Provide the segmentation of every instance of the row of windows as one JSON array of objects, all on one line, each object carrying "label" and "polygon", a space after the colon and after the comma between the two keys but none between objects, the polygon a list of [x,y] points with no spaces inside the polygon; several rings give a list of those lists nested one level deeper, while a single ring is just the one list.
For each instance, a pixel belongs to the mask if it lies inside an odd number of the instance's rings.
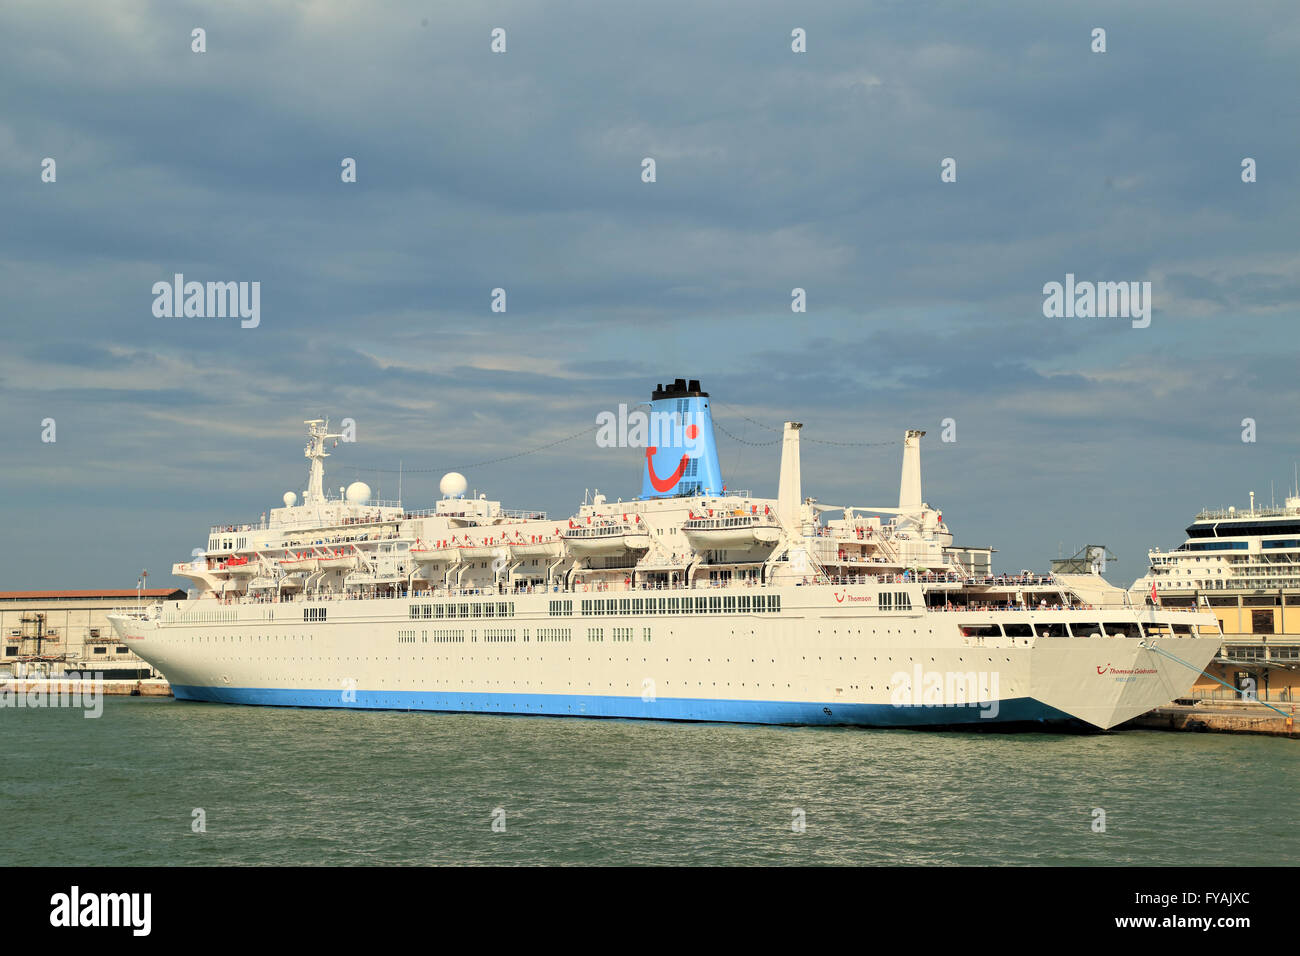
[{"label": "row of windows", "polygon": [[1272,660],[1300,660],[1300,648],[1290,647],[1274,647],[1266,648],[1262,646],[1228,646],[1226,653],[1227,657],[1237,659],[1262,660],[1266,658]]},{"label": "row of windows", "polygon": [[[1032,624],[1027,623],[983,624],[960,624],[962,637],[1001,637],[1004,633],[1008,637],[1032,637],[1036,633],[1038,637],[1067,637],[1067,624],[1062,622]],[[1105,623],[1104,628],[1106,636],[1140,638],[1139,623],[1134,622]],[[1096,622],[1071,623],[1068,626],[1074,637],[1101,636],[1103,625]],[[1166,637],[1170,635],[1170,625],[1163,623],[1143,623],[1141,627],[1148,637]],[[1190,636],[1193,632],[1193,625],[1183,624],[1172,624],[1172,634]]]},{"label": "row of windows", "polygon": [[496,618],[507,618],[515,616],[514,602],[466,602],[455,604],[414,604],[409,607],[409,619]]},{"label": "row of windows", "polygon": [[[635,628],[629,627],[617,627],[612,629],[611,639],[615,642],[633,642],[635,634]],[[591,642],[604,642],[604,628],[587,628],[587,639]],[[651,641],[651,628],[642,628],[643,641]]]},{"label": "row of windows", "polygon": [[304,622],[318,622],[325,621],[327,616],[327,608],[323,607],[318,607],[314,608],[304,608],[303,615]]},{"label": "row of windows", "polygon": [[912,606],[909,592],[880,592],[878,604],[880,610],[911,610]]},{"label": "row of windows", "polygon": [[[19,646],[7,646],[5,650],[5,656],[10,657],[15,657],[19,655]],[[92,654],[102,655],[107,653],[107,647],[103,646],[96,646],[92,648]],[[125,646],[117,646],[114,653],[121,654],[129,653],[129,647]]]},{"label": "row of windows", "polygon": [[549,602],[549,616],[572,616],[573,603],[572,600],[553,600]]},{"label": "row of windows", "polygon": [[739,595],[682,597],[595,599],[581,601],[581,614],[587,616],[611,616],[672,614],[773,613],[780,611],[780,596],[776,594],[743,594]]},{"label": "row of windows", "polygon": [[485,641],[498,643],[503,642],[516,642],[516,633],[514,629],[494,629],[490,628],[485,630]]},{"label": "row of windows", "polygon": [[416,632],[412,630],[410,631],[399,631],[397,638],[398,643],[416,643]]},{"label": "row of windows", "polygon": [[571,628],[539,628],[537,631],[537,640],[540,642],[571,642]]}]

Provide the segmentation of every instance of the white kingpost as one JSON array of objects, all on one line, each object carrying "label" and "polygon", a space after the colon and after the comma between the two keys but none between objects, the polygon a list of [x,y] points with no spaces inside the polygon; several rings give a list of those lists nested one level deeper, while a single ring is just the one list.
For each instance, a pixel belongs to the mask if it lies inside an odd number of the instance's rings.
[{"label": "white kingpost", "polygon": [[920,460],[920,439],[927,433],[922,430],[906,430],[905,437],[901,476],[899,502],[899,510],[905,512],[921,510],[923,505]]},{"label": "white kingpost", "polygon": [[800,438],[801,423],[787,421],[784,425],[781,463],[779,480],[777,517],[789,533],[802,534],[801,505],[802,500],[801,485]]}]

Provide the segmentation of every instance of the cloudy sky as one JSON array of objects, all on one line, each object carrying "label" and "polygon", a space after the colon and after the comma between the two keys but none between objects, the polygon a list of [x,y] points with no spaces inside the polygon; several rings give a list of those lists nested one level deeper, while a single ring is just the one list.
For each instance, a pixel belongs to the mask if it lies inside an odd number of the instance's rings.
[{"label": "cloudy sky", "polygon": [[[730,486],[775,495],[779,446],[763,445],[786,418],[805,422],[804,491],[827,503],[896,503],[900,446],[904,428],[924,428],[924,491],[964,543],[995,546],[998,569],[1040,568],[1089,542],[1108,544],[1122,561],[1111,577],[1131,583],[1151,546],[1175,546],[1196,509],[1284,495],[1300,450],[1298,199],[1300,8],[1292,2],[1049,3],[889,2],[611,3],[77,2],[9,0],[0,6],[0,429],[4,510],[0,588],[133,587],[141,567],[161,586],[214,522],[250,520],[304,483],[303,418],[355,418],[359,440],[328,460],[329,487],[361,477],[396,498],[398,462],[408,507],[430,506],[442,471],[461,467],[474,487],[513,506],[570,514],[588,487],[626,498],[640,493],[638,452],[598,448],[591,434],[521,458],[477,466],[594,427],[597,412],[644,400],[658,381],[699,377],[714,398],[723,468]],[[1122,319],[1045,318],[1043,286],[1070,273],[1083,281],[1151,281],[1154,307],[1149,329]],[[192,280],[261,282],[261,325],[244,330],[237,319],[155,317],[152,284],[178,273]],[[342,158],[357,160],[357,183],[341,182]],[[957,182],[940,182],[943,158],[957,160]],[[807,290],[807,313],[790,311],[794,287]],[[1256,160],[1258,182],[1242,183],[1243,158]],[[807,53],[791,52],[793,29],[806,30]],[[191,51],[193,28],[206,30],[206,53]],[[507,290],[507,312],[489,308],[496,287]],[[1095,27],[1106,29],[1106,53],[1091,52]],[[657,182],[642,182],[643,158],[655,159]],[[955,420],[956,442],[940,442],[943,419]],[[491,52],[493,29],[505,30],[506,53]],[[1242,442],[1243,418],[1255,419],[1257,441]],[[44,158],[56,160],[56,182],[41,181]]]}]

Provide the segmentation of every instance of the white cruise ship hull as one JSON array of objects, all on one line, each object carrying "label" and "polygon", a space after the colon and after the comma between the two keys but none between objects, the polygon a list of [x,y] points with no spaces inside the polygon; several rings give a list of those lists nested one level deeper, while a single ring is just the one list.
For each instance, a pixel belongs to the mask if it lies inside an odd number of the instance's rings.
[{"label": "white cruise ship hull", "polygon": [[[966,624],[1001,620],[1035,623],[1079,618],[1060,611],[948,612],[933,610],[885,611],[866,606],[874,588],[866,586],[752,589],[779,600],[779,609],[750,613],[593,616],[581,612],[583,593],[487,595],[224,605],[214,599],[169,603],[154,618],[113,617],[118,634],[168,678],[177,699],[238,704],[733,722],[913,727],[1026,725],[1109,728],[1182,695],[1218,649],[1219,637],[1169,636],[1146,641],[1122,637],[971,638],[961,632]],[[423,607],[490,604],[495,617],[425,618]],[[710,597],[743,589],[670,592]],[[638,597],[665,592],[605,592],[607,597]],[[553,613],[556,600],[572,604],[572,613]],[[1205,625],[1200,614],[1181,617]]]}]

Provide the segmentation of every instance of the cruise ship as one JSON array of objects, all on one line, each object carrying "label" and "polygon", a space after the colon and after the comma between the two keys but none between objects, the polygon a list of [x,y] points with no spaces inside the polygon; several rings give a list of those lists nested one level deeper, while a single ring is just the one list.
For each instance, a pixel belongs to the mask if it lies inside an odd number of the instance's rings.
[{"label": "cruise ship", "polygon": [[235,704],[785,724],[914,727],[1107,729],[1178,697],[1210,661],[1221,641],[1216,617],[1197,608],[1164,608],[1131,601],[1126,590],[1048,575],[992,573],[990,548],[958,547],[940,511],[922,500],[920,430],[905,432],[897,506],[830,505],[802,494],[800,422],[783,424],[775,499],[726,486],[715,443],[710,397],[696,380],[678,379],[654,388],[643,423],[647,441],[632,441],[643,471],[641,494],[625,499],[593,494],[574,513],[557,518],[467,493],[468,481],[458,473],[444,475],[434,508],[408,511],[400,502],[375,500],[360,480],[330,496],[324,482],[325,449],[339,438],[324,419],[307,421],[307,486],[255,522],[212,526],[204,548],[172,571],[193,583],[189,598],[111,616],[119,637],[167,677],[177,699]]},{"label": "cruise ship", "polygon": [[1256,507],[1255,493],[1251,491],[1249,508],[1203,509],[1185,530],[1188,539],[1171,551],[1152,549],[1149,553],[1149,571],[1133,587],[1135,594],[1167,591],[1203,594],[1207,592],[1245,590],[1267,593],[1300,588],[1300,493],[1286,497],[1283,506]]},{"label": "cruise ship", "polygon": [[1216,699],[1251,694],[1265,701],[1295,702],[1300,693],[1300,490],[1286,496],[1282,505],[1257,503],[1251,491],[1248,505],[1200,510],[1185,530],[1186,539],[1173,550],[1151,549],[1148,569],[1131,587],[1131,599],[1136,603],[1158,604],[1165,608],[1199,608],[1216,615],[1224,637],[1223,648],[1207,671],[1207,676],[1186,696]]}]

